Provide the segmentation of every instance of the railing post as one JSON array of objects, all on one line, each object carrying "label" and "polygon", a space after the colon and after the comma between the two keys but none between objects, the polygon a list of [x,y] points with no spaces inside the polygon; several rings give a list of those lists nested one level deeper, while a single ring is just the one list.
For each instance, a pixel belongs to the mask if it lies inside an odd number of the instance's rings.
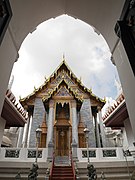
[{"label": "railing post", "polygon": [[71,150],[70,157],[71,161],[71,165],[73,173],[73,179],[76,180],[76,174],[74,164],[73,159],[72,152]]},{"label": "railing post", "polygon": [[5,157],[6,149],[1,147],[0,150],[0,159],[1,161],[5,159]]},{"label": "railing post", "polygon": [[27,160],[27,156],[28,150],[27,148],[21,148],[20,150],[19,159],[22,160]]},{"label": "railing post", "polygon": [[74,142],[72,144],[72,155],[73,161],[77,161],[78,160],[77,151],[77,144],[78,143]]},{"label": "railing post", "polygon": [[49,179],[51,180],[52,178],[53,169],[54,165],[55,157],[55,153],[53,152],[52,164],[50,172],[50,177],[49,175],[50,178]]},{"label": "railing post", "polygon": [[48,145],[48,152],[47,161],[52,162],[53,158],[54,148],[54,144],[51,142],[49,142]]}]

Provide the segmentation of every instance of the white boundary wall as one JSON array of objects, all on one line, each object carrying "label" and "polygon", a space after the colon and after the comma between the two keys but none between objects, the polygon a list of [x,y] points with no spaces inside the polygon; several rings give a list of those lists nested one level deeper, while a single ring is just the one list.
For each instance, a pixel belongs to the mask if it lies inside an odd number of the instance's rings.
[{"label": "white boundary wall", "polygon": [[[108,148],[89,148],[89,151],[95,151],[95,157],[90,157],[90,161],[93,162],[107,162],[111,161],[112,162],[123,161],[127,160],[128,161],[134,161],[133,157],[131,156],[126,156],[125,158],[123,151],[125,150],[123,149],[118,147],[114,147],[110,148],[106,147]],[[79,162],[87,162],[88,160],[87,155],[85,156],[83,155],[83,151],[87,152],[86,151],[86,148],[78,148],[77,151],[78,158]],[[111,152],[112,150],[113,154],[109,156],[109,152],[108,154],[103,153],[103,151],[110,152]]]},{"label": "white boundary wall", "polygon": [[[32,155],[33,150],[34,151],[36,155],[36,148],[0,148],[0,162],[3,161],[1,162],[5,161],[4,162],[8,161],[9,163],[9,161],[12,162],[34,162],[35,160],[35,156]],[[38,157],[38,162],[47,162],[47,152],[48,154],[47,150],[49,149],[45,148],[39,148],[38,151],[42,152],[40,153],[40,157]],[[12,153],[6,153],[7,151],[10,152]],[[28,156],[29,153],[29,158]],[[13,157],[10,157],[11,156]]]},{"label": "white boundary wall", "polygon": [[[90,161],[93,162],[107,162],[112,161],[110,162],[128,161],[134,161],[133,156],[129,156],[129,155],[125,157],[123,153],[123,149],[118,147],[114,147],[110,148],[89,148],[89,152],[90,151],[94,152],[94,156],[96,157],[90,157]],[[35,154],[32,153],[35,152],[36,152],[36,148],[0,148],[0,162],[34,162],[35,160]],[[88,161],[87,156],[87,149],[85,148],[77,148],[77,154],[79,162],[86,162]],[[40,148],[38,149],[40,152],[40,157],[38,157],[38,162],[47,162],[48,148]]]}]

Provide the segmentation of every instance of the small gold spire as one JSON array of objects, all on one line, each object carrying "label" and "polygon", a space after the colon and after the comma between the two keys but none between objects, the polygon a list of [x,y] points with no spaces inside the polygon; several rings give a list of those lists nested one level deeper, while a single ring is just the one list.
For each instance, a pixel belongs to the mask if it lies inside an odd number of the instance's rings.
[{"label": "small gold spire", "polygon": [[65,54],[63,52],[63,62],[65,62]]},{"label": "small gold spire", "polygon": [[37,90],[35,86],[34,87],[34,92]]},{"label": "small gold spire", "polygon": [[45,82],[47,80],[46,76],[44,76]]},{"label": "small gold spire", "polygon": [[92,87],[91,85],[90,90],[92,93]]}]

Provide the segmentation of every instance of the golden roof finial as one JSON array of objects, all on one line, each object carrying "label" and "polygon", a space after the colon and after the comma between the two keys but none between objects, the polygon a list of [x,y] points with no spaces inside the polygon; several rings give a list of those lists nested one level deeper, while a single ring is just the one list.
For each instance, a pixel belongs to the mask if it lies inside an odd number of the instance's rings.
[{"label": "golden roof finial", "polygon": [[35,86],[34,87],[34,92],[37,90]]},{"label": "golden roof finial", "polygon": [[63,52],[63,62],[65,62],[65,54]]},{"label": "golden roof finial", "polygon": [[44,77],[45,83],[47,79],[45,75]]}]

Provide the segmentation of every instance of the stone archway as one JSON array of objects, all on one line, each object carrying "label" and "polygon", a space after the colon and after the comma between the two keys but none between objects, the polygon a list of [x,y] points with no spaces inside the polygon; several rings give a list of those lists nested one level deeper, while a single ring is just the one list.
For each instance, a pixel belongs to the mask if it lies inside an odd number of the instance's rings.
[{"label": "stone archway", "polygon": [[[123,0],[116,1],[112,0],[109,1],[105,0],[104,2],[96,0],[95,1],[89,0],[85,1],[79,0],[68,1],[68,0],[63,1],[63,0],[52,1],[47,0],[43,1],[42,0],[38,1],[34,0],[25,1],[17,0],[19,1],[10,0],[13,16],[11,21],[6,32],[5,36],[1,45],[0,52],[1,65],[0,68],[0,84],[2,84],[1,88],[0,105],[0,112],[2,108],[6,90],[13,64],[17,60],[18,56],[18,52],[23,41],[28,33],[32,32],[37,26],[37,25],[50,18],[60,15],[64,14],[68,14],[78,18],[89,24],[90,24],[100,31],[106,40],[112,52],[117,44],[117,38],[114,32],[114,27],[116,23],[119,18],[123,8],[124,2]],[[126,54],[121,43],[119,43],[119,47],[114,54],[114,57],[116,61],[116,64],[123,87],[126,98],[127,103],[132,127],[134,129],[135,125],[134,118],[134,111],[133,107],[135,106],[134,95],[135,86],[134,75]],[[33,11],[35,13],[29,13]],[[134,134],[135,137],[135,131]]]}]

